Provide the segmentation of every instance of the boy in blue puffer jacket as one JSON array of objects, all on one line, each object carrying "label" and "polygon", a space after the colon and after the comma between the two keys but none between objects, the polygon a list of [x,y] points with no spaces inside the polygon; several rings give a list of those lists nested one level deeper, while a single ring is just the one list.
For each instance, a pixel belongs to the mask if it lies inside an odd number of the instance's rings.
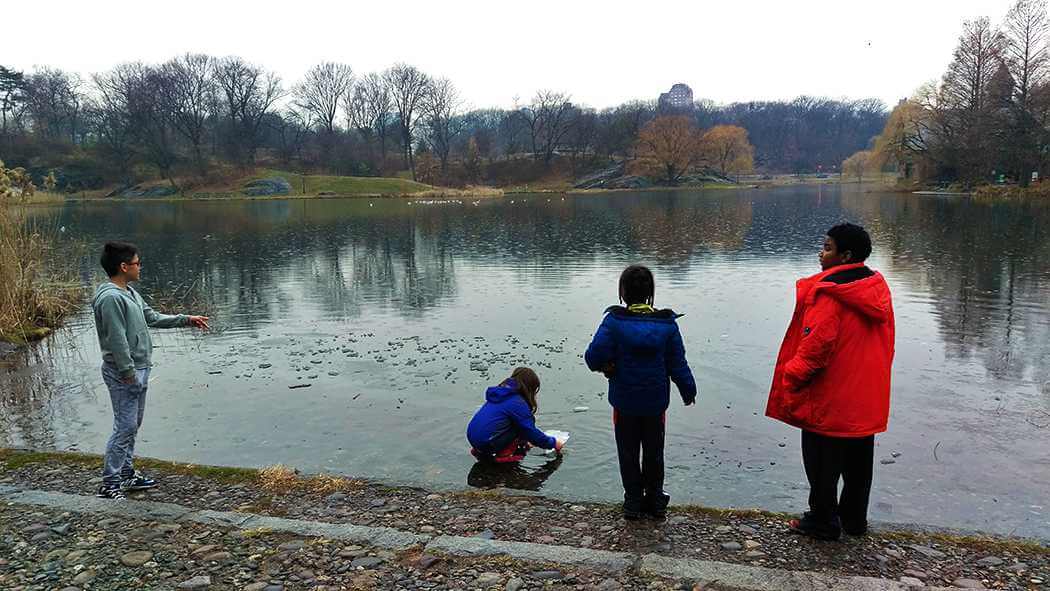
[{"label": "boy in blue puffer jacket", "polygon": [[645,266],[633,265],[624,269],[619,282],[619,299],[625,306],[610,306],[585,354],[586,365],[593,371],[604,373],[609,381],[608,399],[613,408],[614,429],[622,482],[625,490],[623,510],[625,519],[638,519],[647,514],[656,519],[664,519],[670,498],[663,490],[665,415],[670,399],[670,381],[674,382],[686,406],[694,404],[697,392],[695,381],[685,357],[684,345],[676,321],[679,315],[670,310],[653,309],[655,283],[652,272]]},{"label": "boy in blue puffer jacket", "polygon": [[486,401],[476,412],[467,427],[467,438],[472,447],[471,452],[478,460],[504,463],[522,461],[530,446],[560,451],[564,442],[541,431],[535,426],[535,414],[538,409],[537,395],[541,384],[537,375],[531,368],[519,367],[514,370],[511,376],[496,386],[488,388],[486,392]]}]

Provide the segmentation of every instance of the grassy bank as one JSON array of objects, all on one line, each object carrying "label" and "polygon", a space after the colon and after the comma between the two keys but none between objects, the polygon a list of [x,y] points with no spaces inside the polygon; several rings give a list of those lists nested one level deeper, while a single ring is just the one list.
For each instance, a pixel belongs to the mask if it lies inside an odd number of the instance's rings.
[{"label": "grassy bank", "polygon": [[1040,199],[1050,201],[1050,182],[1046,182],[1025,187],[1014,185],[986,185],[976,187],[973,191],[974,197],[979,199],[992,201],[1001,200]]},{"label": "grassy bank", "polygon": [[[24,205],[45,205],[66,202],[107,202],[112,200],[163,202],[193,200],[264,200],[334,198],[476,198],[502,196],[504,190],[489,187],[471,186],[460,189],[435,186],[397,177],[363,177],[307,174],[272,168],[260,168],[249,174],[230,174],[224,178],[201,179],[176,179],[180,190],[171,194],[144,196],[108,196],[118,191],[116,187],[67,194],[39,191],[23,200]],[[289,193],[277,195],[245,195],[246,184],[276,178],[284,179],[290,187]],[[171,185],[166,181],[151,181],[135,185],[134,190],[172,192]]]}]

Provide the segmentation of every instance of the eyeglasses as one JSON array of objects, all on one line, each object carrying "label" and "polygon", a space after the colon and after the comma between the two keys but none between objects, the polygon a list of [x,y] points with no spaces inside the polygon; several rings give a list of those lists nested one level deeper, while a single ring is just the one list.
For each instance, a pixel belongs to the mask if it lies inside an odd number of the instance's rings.
[{"label": "eyeglasses", "polygon": [[142,266],[142,261],[135,261],[127,263],[126,262],[127,265],[132,266],[132,265],[140,267]]}]

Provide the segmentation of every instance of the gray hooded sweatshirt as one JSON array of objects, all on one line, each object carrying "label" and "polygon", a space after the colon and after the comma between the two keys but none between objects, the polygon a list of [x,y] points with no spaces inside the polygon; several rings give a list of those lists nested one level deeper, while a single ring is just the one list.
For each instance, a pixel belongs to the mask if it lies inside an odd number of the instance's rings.
[{"label": "gray hooded sweatshirt", "polygon": [[110,281],[99,286],[92,302],[96,328],[104,361],[115,365],[122,377],[132,377],[136,369],[145,369],[151,367],[152,342],[148,328],[172,328],[189,326],[189,317],[185,315],[164,315],[153,310],[130,285],[126,291]]}]

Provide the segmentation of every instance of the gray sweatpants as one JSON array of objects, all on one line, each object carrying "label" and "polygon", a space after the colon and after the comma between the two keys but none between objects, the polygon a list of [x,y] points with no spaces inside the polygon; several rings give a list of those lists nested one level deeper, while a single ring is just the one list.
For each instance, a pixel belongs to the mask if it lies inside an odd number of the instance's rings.
[{"label": "gray sweatpants", "polygon": [[110,395],[114,417],[113,432],[108,441],[104,457],[103,482],[108,485],[119,485],[121,481],[134,475],[133,461],[136,436],[143,420],[150,369],[135,370],[136,384],[128,384],[123,382],[115,366],[108,363],[102,363],[102,375]]}]

